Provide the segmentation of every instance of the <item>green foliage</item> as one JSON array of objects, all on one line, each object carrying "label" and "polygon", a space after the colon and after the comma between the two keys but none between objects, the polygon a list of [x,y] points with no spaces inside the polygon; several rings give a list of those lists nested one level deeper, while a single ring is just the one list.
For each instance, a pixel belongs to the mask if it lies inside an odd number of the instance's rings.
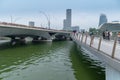
[{"label": "green foliage", "polygon": [[91,32],[95,35],[100,35],[100,30],[95,28],[89,28],[89,33],[91,33]]}]

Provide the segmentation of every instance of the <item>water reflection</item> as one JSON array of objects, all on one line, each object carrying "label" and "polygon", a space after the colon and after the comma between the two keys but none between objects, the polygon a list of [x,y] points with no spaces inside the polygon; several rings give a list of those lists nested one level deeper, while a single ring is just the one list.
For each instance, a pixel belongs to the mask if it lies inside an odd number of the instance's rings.
[{"label": "water reflection", "polygon": [[32,45],[18,46],[11,47],[0,51],[0,64],[4,66],[0,66],[0,76],[1,80],[57,80],[75,80],[75,78],[73,74],[73,69],[71,67],[72,64],[71,64],[69,56],[69,52],[72,44],[72,42],[55,42],[50,44],[46,43],[36,44]]},{"label": "water reflection", "polygon": [[82,49],[78,46],[74,45],[73,48],[72,47],[70,54],[71,52],[71,58],[73,65],[74,70],[75,68],[75,73],[74,73],[77,79],[80,80],[105,80],[105,74],[103,66],[101,62],[100,61],[99,62],[97,58],[88,52]]}]

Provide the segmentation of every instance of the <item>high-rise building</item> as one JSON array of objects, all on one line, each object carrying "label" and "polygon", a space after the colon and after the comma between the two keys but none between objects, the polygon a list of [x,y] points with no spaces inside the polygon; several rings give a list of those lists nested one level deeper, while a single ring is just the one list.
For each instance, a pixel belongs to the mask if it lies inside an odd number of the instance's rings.
[{"label": "high-rise building", "polygon": [[29,21],[29,25],[30,27],[34,27],[35,23],[33,21]]},{"label": "high-rise building", "polygon": [[72,22],[71,24],[72,11],[71,9],[67,9],[66,12],[66,19],[64,19],[63,24],[63,25],[64,28],[62,29],[66,30],[70,30],[71,26]]},{"label": "high-rise building", "polygon": [[67,9],[66,12],[66,19],[63,20],[63,30],[74,31],[80,32],[79,31],[79,26],[71,26],[72,24],[72,9]]},{"label": "high-rise building", "polygon": [[101,14],[99,20],[99,26],[102,24],[107,23],[107,18],[105,14]]},{"label": "high-rise building", "polygon": [[64,19],[63,22],[63,29],[67,28],[66,27],[66,19]]},{"label": "high-rise building", "polygon": [[66,15],[67,27],[71,27],[71,22],[72,10],[71,9],[67,9],[66,11]]},{"label": "high-rise building", "polygon": [[71,29],[72,31],[76,31],[79,32],[79,26],[72,26]]}]

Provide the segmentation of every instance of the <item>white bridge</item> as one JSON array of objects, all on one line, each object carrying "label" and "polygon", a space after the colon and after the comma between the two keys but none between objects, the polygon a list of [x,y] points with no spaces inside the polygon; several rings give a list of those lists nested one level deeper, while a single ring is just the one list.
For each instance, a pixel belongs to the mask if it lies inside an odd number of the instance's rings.
[{"label": "white bridge", "polygon": [[71,32],[60,30],[49,29],[38,27],[33,27],[19,24],[15,24],[11,23],[1,22],[0,25],[0,36],[3,37],[9,37],[13,39],[16,37],[21,37],[19,38],[24,39],[26,37],[32,37],[34,39],[38,39],[40,37],[44,40],[53,40],[51,39],[57,35],[63,35],[64,37],[68,37],[69,36]]}]

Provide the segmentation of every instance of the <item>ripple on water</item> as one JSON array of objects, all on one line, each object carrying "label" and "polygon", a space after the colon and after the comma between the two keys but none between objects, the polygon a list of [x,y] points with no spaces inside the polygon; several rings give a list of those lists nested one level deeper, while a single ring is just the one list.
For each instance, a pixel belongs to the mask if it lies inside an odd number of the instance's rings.
[{"label": "ripple on water", "polygon": [[[76,80],[73,74],[73,69],[70,67],[72,66],[71,61],[69,57],[69,51],[71,47],[72,46],[68,46],[69,44],[69,42],[59,42],[57,43],[53,43],[47,50],[48,45],[47,44],[41,45],[35,45],[30,47],[28,46],[24,48],[19,48],[16,52],[16,56],[17,54],[19,58],[20,59],[14,60],[14,63],[16,67],[12,70],[11,70],[8,72],[6,72],[2,73],[1,78],[3,78],[5,80],[57,80],[55,79],[60,80]],[[20,50],[20,52],[28,51],[29,53],[24,54],[20,53],[21,54],[20,56],[17,52],[18,51]],[[23,57],[25,57],[23,56],[28,56],[24,59],[20,58]],[[3,77],[3,75],[6,75],[6,77]],[[34,50],[34,54],[33,52],[32,50]],[[45,46],[47,47],[44,47]]]},{"label": "ripple on water", "polygon": [[[62,41],[64,42],[54,42],[51,44],[43,44],[31,45],[23,47],[17,47],[12,49],[12,48],[5,51],[4,49],[3,52],[0,51],[1,54],[0,55],[3,54],[2,56],[4,56],[4,53],[8,56],[4,62],[9,63],[10,66],[3,64],[2,63],[3,67],[7,67],[5,68],[0,70],[1,75],[0,76],[1,80],[76,80],[74,76],[78,76],[79,77],[75,77],[79,80],[99,80],[92,77],[96,76],[98,77],[102,77],[97,75],[100,75],[104,73],[100,71],[103,69],[100,69],[99,65],[96,64],[102,64],[97,60],[89,59],[91,58],[95,58],[91,55],[92,56],[88,56],[88,54],[85,54],[85,50],[82,50],[80,53],[79,51],[74,45],[72,42],[66,42]],[[6,53],[10,52],[13,56],[12,58],[9,56],[12,56]],[[84,54],[81,54],[82,51]],[[71,53],[72,55],[72,60],[71,57]],[[6,60],[10,60],[9,62]],[[85,77],[89,77],[90,78],[87,78]],[[1,71],[3,70],[4,72]],[[0,62],[1,64],[1,60]]]}]

